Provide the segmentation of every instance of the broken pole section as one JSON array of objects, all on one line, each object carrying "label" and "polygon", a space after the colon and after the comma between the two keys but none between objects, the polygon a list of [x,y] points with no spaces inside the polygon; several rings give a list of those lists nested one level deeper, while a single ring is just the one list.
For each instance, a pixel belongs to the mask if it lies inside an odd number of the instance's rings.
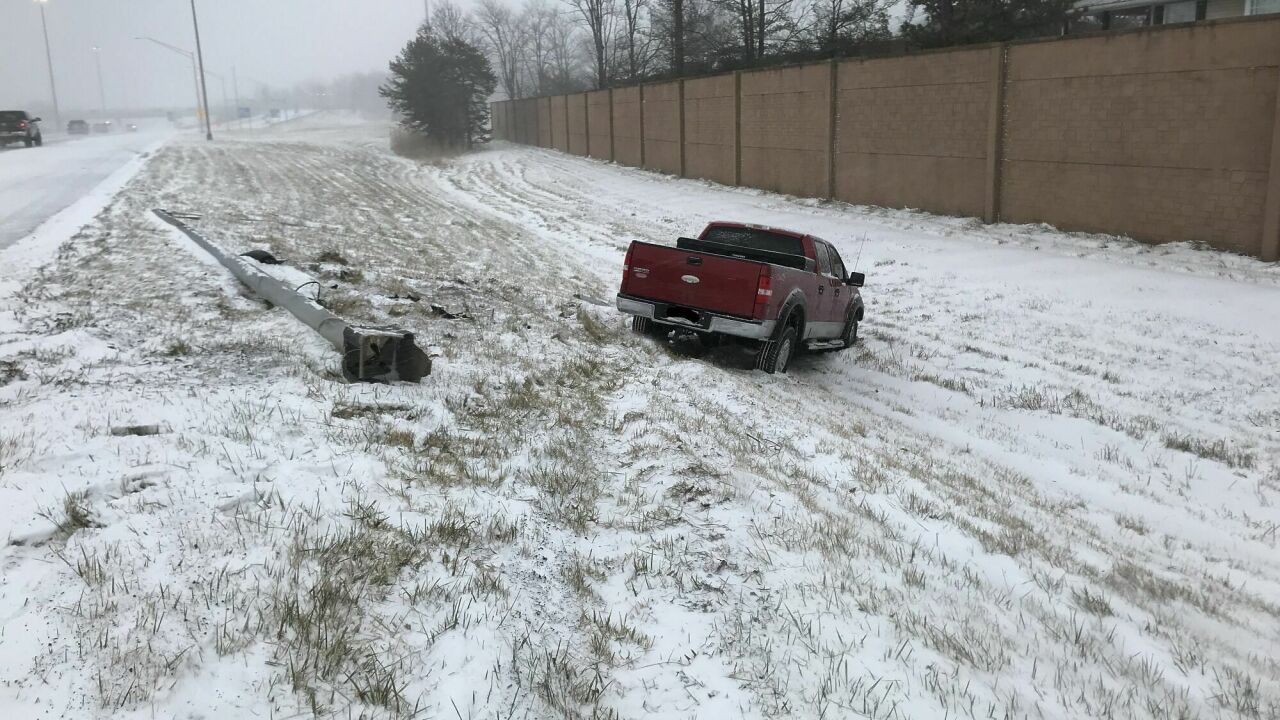
[{"label": "broken pole section", "polygon": [[342,354],[342,369],[347,381],[376,382],[408,381],[417,383],[430,372],[432,363],[429,357],[415,345],[413,334],[395,327],[372,327],[351,325],[274,277],[227,253],[192,229],[171,212],[155,208],[154,215],[176,228],[216,259],[255,294],[286,310],[319,334]]}]

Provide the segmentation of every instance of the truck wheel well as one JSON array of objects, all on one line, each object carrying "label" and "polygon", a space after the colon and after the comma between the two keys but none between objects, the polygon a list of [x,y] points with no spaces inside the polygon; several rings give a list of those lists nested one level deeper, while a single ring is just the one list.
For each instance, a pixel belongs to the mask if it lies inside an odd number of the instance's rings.
[{"label": "truck wheel well", "polygon": [[804,323],[805,322],[803,306],[797,305],[791,309],[783,326],[783,327],[794,326],[797,333],[797,337],[803,337]]}]

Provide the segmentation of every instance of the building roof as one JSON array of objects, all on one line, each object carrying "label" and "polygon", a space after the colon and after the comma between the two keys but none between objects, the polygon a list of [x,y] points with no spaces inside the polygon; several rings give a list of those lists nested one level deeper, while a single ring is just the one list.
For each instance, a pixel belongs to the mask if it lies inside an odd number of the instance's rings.
[{"label": "building roof", "polygon": [[1073,6],[1074,10],[1081,13],[1095,13],[1128,9],[1165,4],[1165,0],[1105,0],[1101,1],[1087,0],[1078,0]]}]

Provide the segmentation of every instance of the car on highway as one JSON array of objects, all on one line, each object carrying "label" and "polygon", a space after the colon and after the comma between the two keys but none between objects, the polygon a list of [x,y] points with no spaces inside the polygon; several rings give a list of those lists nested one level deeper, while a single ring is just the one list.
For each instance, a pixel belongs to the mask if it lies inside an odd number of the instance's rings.
[{"label": "car on highway", "polygon": [[21,142],[27,147],[42,146],[43,140],[39,124],[41,119],[25,111],[17,110],[0,110],[0,148],[12,143]]},{"label": "car on highway", "polygon": [[67,133],[73,135],[77,134],[84,135],[90,133],[90,128],[87,121],[78,119],[69,121],[67,127]]},{"label": "car on highway", "polygon": [[785,372],[793,358],[803,350],[821,351],[846,349],[856,343],[858,326],[865,312],[860,290],[866,279],[862,273],[847,271],[837,249],[821,238],[794,231],[734,222],[711,222],[697,238],[679,238],[675,247],[632,241],[624,259],[622,283],[615,304],[620,311],[633,316],[632,329],[643,334],[665,334],[673,330],[691,331],[712,345],[725,339],[755,344],[757,368],[769,373]]},{"label": "car on highway", "polygon": [[134,123],[128,123],[126,126],[126,130],[129,132],[138,132],[138,126]]},{"label": "car on highway", "polygon": [[94,123],[92,129],[94,133],[109,133],[112,129],[112,122],[108,120]]}]

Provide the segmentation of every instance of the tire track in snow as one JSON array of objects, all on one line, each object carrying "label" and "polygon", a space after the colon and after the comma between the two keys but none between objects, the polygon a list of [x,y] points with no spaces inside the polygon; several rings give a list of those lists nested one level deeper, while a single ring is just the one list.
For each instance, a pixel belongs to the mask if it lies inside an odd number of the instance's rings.
[{"label": "tire track in snow", "polygon": [[[1034,298],[1016,321],[1025,333],[1038,326],[1041,336],[1031,342],[972,339],[924,327],[912,328],[918,305],[897,313],[897,328],[880,332],[866,345],[870,355],[802,360],[793,379],[752,383],[751,394],[762,394],[761,413],[792,404],[806,411],[793,419],[797,426],[844,422],[852,407],[867,413],[869,422],[890,424],[953,456],[976,455],[990,467],[1007,470],[1012,478],[994,483],[992,492],[1019,497],[1020,522],[1031,528],[1056,527],[1063,543],[1045,551],[1059,554],[1072,547],[1088,548],[1070,574],[1082,582],[1112,573],[1120,562],[1162,567],[1181,583],[1231,606],[1229,623],[1243,629],[1276,620],[1277,607],[1266,600],[1280,592],[1280,567],[1262,531],[1230,507],[1252,507],[1252,488],[1241,486],[1222,510],[1207,518],[1195,498],[1217,504],[1238,470],[1209,463],[1184,481],[1176,476],[1179,455],[1091,421],[985,406],[1001,386],[988,384],[984,392],[951,392],[914,379],[911,364],[930,371],[929,358],[896,358],[898,352],[927,352],[940,345],[969,364],[994,365],[996,379],[1009,367],[1032,368],[1033,383],[1068,395],[1071,388],[1086,387],[1098,392],[1097,366],[1126,374],[1133,359],[1181,352],[1176,364],[1197,365],[1185,339],[1153,331],[1133,333],[1100,359],[1091,346],[1098,340],[1075,318],[1044,318]],[[513,222],[530,222],[545,241],[593,258],[577,244],[613,229],[618,207],[637,209],[628,231],[652,242],[670,242],[672,214],[691,232],[700,223],[723,212],[679,211],[647,201],[637,189],[660,184],[677,185],[710,205],[726,197],[740,206],[742,191],[698,187],[696,183],[635,177],[641,174],[536,150],[485,154],[440,171],[441,180]],[[1141,408],[1167,422],[1172,406],[1132,395],[1121,378],[1115,393],[1103,389],[1096,404],[1122,403]],[[1222,596],[1202,574],[1206,566],[1219,578],[1245,571],[1257,585],[1239,596]],[[786,214],[848,218],[850,213],[765,197],[759,202],[764,208],[786,207]],[[1239,647],[1201,637],[1217,651],[1245,665],[1271,641]],[[1227,354],[1205,382],[1207,394],[1248,365]],[[1159,529],[1151,538],[1118,529],[1115,510],[1139,517]],[[1159,583],[1152,581],[1151,594],[1131,599],[1149,615],[1167,621]],[[1123,459],[1130,469],[1111,467],[1091,449],[1117,447],[1142,455]],[[944,309],[963,294],[944,286],[924,303]],[[1170,539],[1184,546],[1176,555],[1177,570],[1167,566]],[[1022,568],[1024,579],[1045,571],[1029,562]],[[604,282],[617,273],[616,268],[596,269]],[[1269,451],[1276,447],[1274,440],[1252,434]],[[1159,328],[1160,315],[1136,320]],[[1265,465],[1248,474],[1256,478],[1269,470]],[[960,350],[972,342],[982,353]],[[1233,431],[1247,426],[1237,416]],[[1240,556],[1240,539],[1250,545]]]}]

